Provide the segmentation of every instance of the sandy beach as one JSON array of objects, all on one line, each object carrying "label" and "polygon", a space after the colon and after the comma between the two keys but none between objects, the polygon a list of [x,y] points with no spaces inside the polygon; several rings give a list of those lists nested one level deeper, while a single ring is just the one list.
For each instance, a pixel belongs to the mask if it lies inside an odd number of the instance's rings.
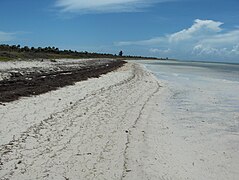
[{"label": "sandy beach", "polygon": [[0,131],[1,147],[0,151],[1,155],[0,175],[1,179],[121,179],[127,175],[130,171],[127,158],[131,139],[131,132],[137,124],[145,105],[154,93],[158,91],[159,86],[155,78],[149,73],[144,71],[137,65],[127,64],[126,66],[116,71],[103,76],[98,79],[94,78],[81,82],[77,83],[73,86],[68,86],[61,89],[37,96],[25,98],[7,104],[1,107],[0,112],[1,120]]},{"label": "sandy beach", "polygon": [[134,180],[143,179],[164,180],[203,179],[236,180],[239,176],[239,158],[237,149],[226,145],[225,142],[237,142],[238,135],[224,136],[220,139],[211,135],[209,140],[206,132],[210,130],[210,124],[202,123],[199,128],[192,128],[186,131],[179,126],[174,113],[170,108],[169,104],[174,94],[170,90],[167,84],[156,79],[156,77],[142,66],[134,63],[127,63],[122,67],[112,72],[103,75],[98,78],[93,78],[40,95],[29,97],[24,97],[0,106],[0,179],[26,180],[35,179],[73,180],[82,179],[123,179]]}]

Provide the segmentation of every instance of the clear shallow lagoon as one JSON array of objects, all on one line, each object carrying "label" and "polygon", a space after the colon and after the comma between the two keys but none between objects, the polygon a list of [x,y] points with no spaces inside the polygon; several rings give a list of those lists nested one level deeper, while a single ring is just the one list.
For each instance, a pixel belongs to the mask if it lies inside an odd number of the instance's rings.
[{"label": "clear shallow lagoon", "polygon": [[144,61],[143,63],[147,69],[154,73],[157,78],[167,84],[172,92],[174,97],[174,100],[171,105],[178,109],[178,107],[191,110],[191,113],[201,113],[200,118],[201,120],[204,115],[206,120],[211,121],[213,120],[222,123],[228,124],[233,131],[239,132],[239,64],[216,63],[194,62],[163,61]]},{"label": "clear shallow lagoon", "polygon": [[165,76],[170,78],[170,76],[174,77],[175,76],[187,76],[188,78],[201,77],[205,77],[224,80],[235,81],[239,82],[239,64],[220,63],[198,62],[190,62],[168,61],[155,61],[157,62],[151,61],[144,61],[144,64],[152,71],[158,76],[161,75],[160,77]]},{"label": "clear shallow lagoon", "polygon": [[161,85],[161,98],[158,103],[161,116],[157,118],[172,125],[168,128],[172,130],[172,139],[176,139],[182,145],[173,147],[181,154],[186,152],[187,156],[195,160],[197,164],[197,168],[201,169],[195,179],[213,179],[213,177],[223,177],[220,179],[238,179],[239,175],[239,158],[238,154],[239,150],[239,64],[215,63],[191,62],[165,61],[135,61],[142,64],[158,78]]},{"label": "clear shallow lagoon", "polygon": [[[159,104],[161,104],[160,111],[162,115],[158,120],[162,119],[172,125],[170,128],[173,129],[173,137],[181,139],[180,143],[186,147],[182,150],[182,153],[188,149],[192,148],[194,150],[186,152],[194,159],[200,159],[197,163],[201,168],[203,173],[198,176],[202,179],[214,179],[205,175],[207,171],[215,175],[214,177],[223,177],[222,179],[231,175],[232,179],[238,179],[239,175],[239,158],[238,154],[239,150],[239,64],[215,63],[191,62],[163,61],[136,61],[142,63],[146,68],[155,74],[162,86],[162,94]],[[178,146],[174,148],[181,150]]]}]

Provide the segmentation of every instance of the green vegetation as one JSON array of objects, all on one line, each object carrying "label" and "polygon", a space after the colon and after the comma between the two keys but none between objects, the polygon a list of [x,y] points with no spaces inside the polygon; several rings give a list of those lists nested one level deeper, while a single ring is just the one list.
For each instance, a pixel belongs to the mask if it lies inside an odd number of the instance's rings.
[{"label": "green vegetation", "polygon": [[69,50],[60,50],[59,48],[53,47],[43,47],[45,48],[40,47],[36,48],[34,47],[30,47],[26,46],[22,47],[19,45],[12,45],[1,44],[0,47],[0,61],[5,61],[21,59],[50,59],[71,58],[75,59],[86,58],[100,58],[129,59],[158,59],[156,58],[151,57],[131,56],[123,56],[123,52],[121,50],[119,54],[119,55],[96,53],[90,53],[86,51],[85,52],[81,52]]},{"label": "green vegetation", "polygon": [[0,55],[0,61],[8,61],[13,59],[6,57],[1,57]]}]

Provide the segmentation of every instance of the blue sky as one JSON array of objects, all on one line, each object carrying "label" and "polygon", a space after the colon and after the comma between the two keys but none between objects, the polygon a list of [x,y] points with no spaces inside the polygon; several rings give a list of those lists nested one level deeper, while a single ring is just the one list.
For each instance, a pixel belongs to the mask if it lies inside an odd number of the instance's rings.
[{"label": "blue sky", "polygon": [[43,0],[39,1],[33,0],[0,0],[0,43],[11,44],[16,44],[32,46],[55,46],[64,49],[70,49],[82,51],[117,53],[122,49],[125,54],[146,56],[167,57],[188,60],[207,60],[235,62],[239,62],[239,0],[149,0],[147,1],[139,0]]}]

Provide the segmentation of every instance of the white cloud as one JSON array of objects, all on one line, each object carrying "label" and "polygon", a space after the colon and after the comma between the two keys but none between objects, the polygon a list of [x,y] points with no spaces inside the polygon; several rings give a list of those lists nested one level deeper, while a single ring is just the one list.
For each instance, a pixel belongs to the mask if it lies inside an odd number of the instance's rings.
[{"label": "white cloud", "polygon": [[222,49],[210,47],[205,47],[201,45],[196,45],[193,49],[193,53],[197,55],[206,55],[204,54],[209,55],[217,55],[221,54],[221,55],[226,53],[227,51],[227,49],[225,48],[220,48]]},{"label": "white cloud", "polygon": [[176,42],[185,40],[190,39],[196,36],[198,38],[203,35],[211,34],[216,32],[220,32],[222,29],[219,27],[224,23],[210,20],[204,20],[196,19],[191,27],[187,29],[182,29],[184,30],[175,33],[169,36],[169,41],[172,42]]},{"label": "white cloud", "polygon": [[193,49],[193,54],[195,54],[197,56],[209,55],[210,56],[224,56],[222,57],[238,56],[239,54],[239,44],[238,44],[236,45],[235,45],[231,47],[221,47],[221,48],[219,47],[217,48],[209,46],[205,46],[205,47],[201,45],[196,45]]},{"label": "white cloud", "polygon": [[188,40],[189,41],[195,40],[199,40],[212,35],[221,31],[222,31],[221,27],[220,27],[223,23],[221,22],[209,20],[204,20],[196,19],[194,22],[194,23],[190,28],[181,30],[181,31],[171,34],[159,37],[152,38],[147,40],[133,41],[125,41],[114,43],[117,45],[154,45],[164,43],[164,44],[175,43],[184,41]]},{"label": "white cloud", "polygon": [[149,49],[149,53],[154,53],[161,54],[165,53],[165,50],[170,49],[167,53],[175,57],[179,56],[181,57],[190,58],[194,57],[199,58],[206,58],[210,56],[212,58],[224,58],[239,59],[239,29],[229,30],[231,31],[226,31],[220,27],[224,24],[222,22],[210,20],[204,20],[196,19],[191,27],[184,29],[174,33],[163,36],[152,38],[147,40],[133,41],[126,41],[115,43],[115,45],[122,46],[139,45]]},{"label": "white cloud", "polygon": [[150,50],[149,51],[153,53],[167,54],[171,52],[171,49],[167,48],[169,49],[162,49],[154,48],[150,48]]},{"label": "white cloud", "polygon": [[239,55],[239,44],[238,44],[234,46],[233,47],[231,51],[231,52],[237,54],[235,55]]},{"label": "white cloud", "polygon": [[0,43],[3,42],[5,42],[10,41],[14,39],[14,34],[16,33],[8,33],[1,31],[0,32]]},{"label": "white cloud", "polygon": [[219,46],[219,47],[223,45],[223,46],[227,45],[236,44],[239,42],[239,29],[235,30],[234,30],[224,33],[216,34],[211,36],[207,36],[207,37],[199,41],[200,44],[205,45],[215,46],[215,47]]},{"label": "white cloud", "polygon": [[168,1],[173,1],[171,0],[146,0],[148,1],[142,0],[56,0],[56,2],[55,6],[62,9],[63,12],[76,12],[84,14],[85,13],[105,13],[112,12],[110,13],[119,12],[132,12],[142,10],[140,9],[148,7],[151,5],[155,3],[163,2]]},{"label": "white cloud", "polygon": [[166,38],[165,40],[165,37],[155,37],[157,38],[147,39],[149,40],[134,41],[126,41],[116,42],[115,45],[117,46],[121,46],[136,45],[150,45],[157,44],[165,42]]},{"label": "white cloud", "polygon": [[239,30],[234,30],[229,32],[213,35],[211,36],[201,40],[197,42],[193,48],[193,53],[199,56],[207,55],[222,56],[227,57],[227,58],[231,56],[231,57],[235,57],[239,55]]}]

